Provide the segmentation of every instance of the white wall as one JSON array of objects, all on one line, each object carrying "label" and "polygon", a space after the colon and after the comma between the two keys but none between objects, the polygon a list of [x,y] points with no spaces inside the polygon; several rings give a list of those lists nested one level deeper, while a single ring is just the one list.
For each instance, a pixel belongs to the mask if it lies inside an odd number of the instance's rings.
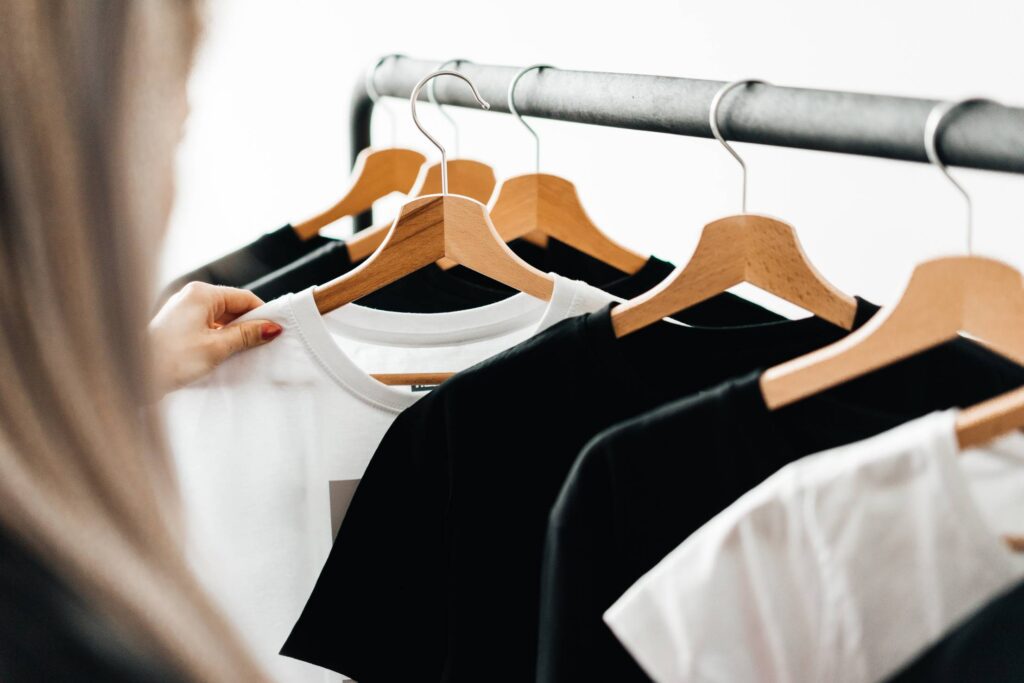
[{"label": "white wall", "polygon": [[[347,183],[347,101],[357,78],[378,55],[396,51],[424,58],[467,58],[478,62],[521,65],[544,61],[565,68],[634,72],[716,79],[758,77],[778,84],[941,98],[985,95],[1017,106],[1024,104],[1024,3],[1008,0],[865,0],[842,3],[817,0],[651,1],[608,3],[578,0],[523,0],[513,3],[471,1],[211,0],[205,44],[191,84],[192,112],[179,162],[179,197],[166,245],[163,280],[287,222],[302,220],[337,200]],[[842,289],[885,303],[898,293],[913,263],[932,255],[963,250],[963,204],[935,170],[924,165],[738,144],[750,167],[749,209],[785,218],[796,226],[815,264]],[[678,262],[687,260],[704,221],[738,210],[739,168],[714,141],[539,121],[545,170],[573,179],[597,224],[624,243]],[[1024,267],[1024,177],[960,170],[976,204],[975,250]],[[451,109],[462,128],[462,155],[491,162],[501,176],[531,171],[531,142],[509,116]],[[428,149],[401,106],[392,105],[399,117],[397,143]],[[386,117],[375,116],[374,139],[378,145],[390,142]],[[444,123],[424,107],[424,118],[443,132]]]}]

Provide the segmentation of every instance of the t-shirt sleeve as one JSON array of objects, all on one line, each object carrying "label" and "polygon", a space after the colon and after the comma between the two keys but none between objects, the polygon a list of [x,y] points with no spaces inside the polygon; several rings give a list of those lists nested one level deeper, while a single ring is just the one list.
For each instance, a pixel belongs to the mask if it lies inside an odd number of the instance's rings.
[{"label": "t-shirt sleeve", "polygon": [[816,546],[802,518],[800,497],[789,491],[784,470],[700,529],[629,589],[605,614],[604,620],[648,675],[659,683],[682,681],[828,680],[815,657],[823,646],[823,604],[829,597]]},{"label": "t-shirt sleeve", "polygon": [[427,396],[399,416],[378,447],[357,489],[325,565],[303,611],[280,653],[331,669],[359,681],[439,680],[445,649],[445,542],[444,523],[449,487],[445,442],[445,420],[434,396]]}]

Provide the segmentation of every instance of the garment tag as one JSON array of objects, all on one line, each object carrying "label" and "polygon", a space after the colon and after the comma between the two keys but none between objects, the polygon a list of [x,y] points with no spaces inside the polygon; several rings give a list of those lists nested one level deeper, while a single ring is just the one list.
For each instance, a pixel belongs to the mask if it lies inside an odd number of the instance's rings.
[{"label": "garment tag", "polygon": [[414,393],[428,392],[440,385],[435,384],[423,385],[418,384],[414,384],[410,386],[410,390]]},{"label": "garment tag", "polygon": [[350,480],[329,480],[330,510],[331,518],[332,538],[336,537],[360,480],[358,479]]}]

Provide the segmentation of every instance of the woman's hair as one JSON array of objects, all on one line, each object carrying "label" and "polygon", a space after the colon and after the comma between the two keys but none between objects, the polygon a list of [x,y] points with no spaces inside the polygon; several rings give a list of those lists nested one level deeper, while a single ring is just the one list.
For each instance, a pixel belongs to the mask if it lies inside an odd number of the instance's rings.
[{"label": "woman's hair", "polygon": [[155,252],[169,214],[173,152],[184,114],[184,87],[198,30],[195,0],[4,0],[0,5],[0,25],[6,27],[0,45],[0,525],[61,575],[93,608],[189,679],[208,681],[265,681],[246,648],[200,587],[186,563],[181,535],[176,484],[156,413],[146,329]]}]

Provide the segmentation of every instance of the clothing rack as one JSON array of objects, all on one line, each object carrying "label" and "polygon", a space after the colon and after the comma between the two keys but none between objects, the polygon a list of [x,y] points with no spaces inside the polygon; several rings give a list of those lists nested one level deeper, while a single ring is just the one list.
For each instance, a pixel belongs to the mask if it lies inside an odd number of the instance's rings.
[{"label": "clothing rack", "polygon": [[[722,103],[720,127],[727,140],[927,163],[922,134],[925,121],[936,100],[758,84],[731,92]],[[707,116],[712,98],[725,82],[661,76],[579,71],[551,68],[523,79],[516,88],[516,103],[521,115],[644,131],[712,138]],[[939,138],[939,152],[946,165],[1024,174],[1024,108],[983,102],[952,115]],[[384,61],[373,78],[380,95],[408,99],[416,83],[443,61],[398,57]],[[471,78],[493,111],[507,112],[507,87],[520,68],[462,62],[457,68]],[[350,138],[353,157],[370,145],[370,126],[373,104],[360,77],[351,105]],[[454,79],[436,80],[437,102],[480,110],[469,89]],[[370,212],[356,218],[356,230],[372,224]]]}]

